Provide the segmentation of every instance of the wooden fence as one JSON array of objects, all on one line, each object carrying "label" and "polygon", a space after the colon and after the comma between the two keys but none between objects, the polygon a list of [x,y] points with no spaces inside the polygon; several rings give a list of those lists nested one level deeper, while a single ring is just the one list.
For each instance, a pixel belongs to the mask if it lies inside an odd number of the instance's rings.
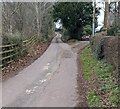
[{"label": "wooden fence", "polygon": [[20,50],[20,45],[14,44],[4,45],[0,46],[0,57],[1,55],[0,60],[0,69],[2,69],[2,71],[5,67],[6,66],[10,63],[14,61],[16,59],[17,59],[21,51],[22,55],[25,51],[29,50],[29,48],[30,48],[37,42],[37,38],[35,34],[34,36],[27,40],[24,40],[21,45],[21,49]]}]

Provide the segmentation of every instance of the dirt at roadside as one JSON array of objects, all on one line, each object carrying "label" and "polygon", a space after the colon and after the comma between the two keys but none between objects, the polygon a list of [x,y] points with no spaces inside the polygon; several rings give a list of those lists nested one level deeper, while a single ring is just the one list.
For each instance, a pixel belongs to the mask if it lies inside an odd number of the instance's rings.
[{"label": "dirt at roadside", "polygon": [[78,97],[78,103],[76,107],[88,107],[87,97],[88,85],[88,81],[84,79],[83,73],[82,70],[82,62],[81,64],[79,57],[80,59],[80,54],[81,50],[78,54],[77,59],[78,70],[77,79],[77,84],[78,84],[77,88],[79,96]]},{"label": "dirt at roadside", "polygon": [[48,43],[36,43],[33,47],[30,52],[26,54],[22,57],[15,61],[14,61],[6,67],[4,69],[2,72],[2,80],[4,81],[11,77],[15,76],[16,75],[22,70],[31,64],[43,54],[46,50],[50,44],[50,42],[46,42]]},{"label": "dirt at roadside", "polygon": [[83,49],[87,46],[88,46],[89,42],[87,41],[80,41],[82,42],[73,43],[69,43],[69,44],[71,47],[74,53],[75,52],[77,54],[77,58],[78,72],[76,80],[77,78],[77,89],[78,95],[79,95],[77,100],[78,102],[76,106],[77,107],[88,107],[87,100],[87,94],[86,96],[88,89],[88,81],[84,79],[83,73],[82,70],[82,63],[80,61],[80,54]]}]

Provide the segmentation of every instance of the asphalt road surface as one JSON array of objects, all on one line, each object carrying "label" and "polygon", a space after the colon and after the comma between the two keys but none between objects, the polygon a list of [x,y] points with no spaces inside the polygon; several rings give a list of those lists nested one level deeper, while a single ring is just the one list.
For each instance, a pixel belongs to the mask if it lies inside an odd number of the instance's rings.
[{"label": "asphalt road surface", "polygon": [[58,33],[55,38],[53,40],[51,44],[45,53],[33,63],[29,66],[23,70],[17,75],[7,80],[2,83],[2,106],[5,107],[73,107],[76,105],[78,96],[76,88],[77,86],[76,75],[77,77],[77,65],[76,58],[77,60],[77,55],[71,48],[68,44],[62,42],[60,38],[62,36]]}]

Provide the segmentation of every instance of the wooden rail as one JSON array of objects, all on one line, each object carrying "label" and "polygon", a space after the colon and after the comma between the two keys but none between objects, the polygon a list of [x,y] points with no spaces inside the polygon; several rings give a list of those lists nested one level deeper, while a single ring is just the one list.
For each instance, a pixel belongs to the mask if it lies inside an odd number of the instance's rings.
[{"label": "wooden rail", "polygon": [[[18,58],[19,54],[18,49],[19,51],[19,46],[16,44],[7,44],[9,45],[4,45],[0,46],[0,51],[1,49],[0,53],[0,57],[1,55],[0,60],[0,67],[2,70],[6,67],[5,66],[12,62],[17,58]],[[34,36],[29,39],[30,40],[25,40],[23,41],[21,47],[22,45],[22,49],[21,52],[24,53],[27,49],[28,51],[30,47],[31,48],[37,41],[37,38],[35,34]]]}]

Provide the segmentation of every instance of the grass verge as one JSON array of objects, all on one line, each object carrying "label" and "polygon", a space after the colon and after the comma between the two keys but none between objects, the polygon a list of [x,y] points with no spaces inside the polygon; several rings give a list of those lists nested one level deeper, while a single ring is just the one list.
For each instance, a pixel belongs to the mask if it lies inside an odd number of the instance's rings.
[{"label": "grass verge", "polygon": [[89,84],[89,89],[87,96],[89,106],[96,107],[107,107],[105,106],[112,107],[117,107],[119,105],[119,101],[120,101],[119,97],[118,97],[120,93],[118,87],[119,89],[117,82],[117,76],[116,78],[117,73],[113,73],[115,72],[112,66],[107,64],[104,60],[98,61],[94,56],[90,48],[91,47],[87,47],[81,52],[80,56],[80,60],[82,63],[83,64],[82,69],[84,76],[85,79],[88,80]]}]

